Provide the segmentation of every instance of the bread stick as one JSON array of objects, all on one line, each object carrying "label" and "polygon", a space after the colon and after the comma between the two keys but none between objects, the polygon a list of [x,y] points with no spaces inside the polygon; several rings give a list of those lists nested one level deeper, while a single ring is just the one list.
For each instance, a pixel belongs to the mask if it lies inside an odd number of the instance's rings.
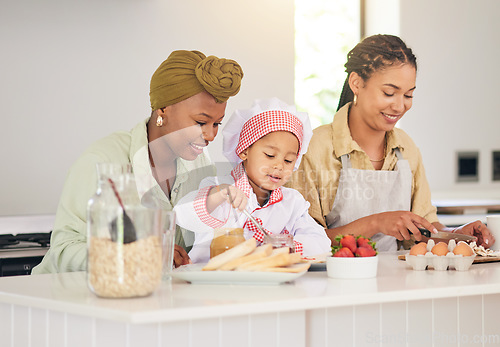
[{"label": "bread stick", "polygon": [[281,248],[276,248],[272,250],[272,255],[278,254],[281,253],[286,253],[286,254],[290,253],[290,248],[288,247],[279,247]]},{"label": "bread stick", "polygon": [[209,261],[202,270],[205,271],[211,271],[216,270],[223,265],[230,261],[244,256],[252,252],[256,247],[256,240],[252,237],[247,240],[224,252],[210,259]]},{"label": "bread stick", "polygon": [[268,268],[274,267],[287,266],[295,263],[300,262],[301,255],[297,253],[278,253],[265,258],[252,261],[241,265],[236,268],[236,270],[255,271],[263,271]]},{"label": "bread stick", "polygon": [[309,269],[310,265],[309,263],[297,263],[288,266],[282,267],[272,267],[264,269],[261,271],[272,272],[282,272],[293,273],[297,273],[305,271]]},{"label": "bread stick", "polygon": [[267,257],[271,254],[273,249],[271,244],[265,244],[258,247],[251,253],[245,256],[234,259],[226,263],[217,269],[221,271],[230,271],[243,264],[248,262]]}]

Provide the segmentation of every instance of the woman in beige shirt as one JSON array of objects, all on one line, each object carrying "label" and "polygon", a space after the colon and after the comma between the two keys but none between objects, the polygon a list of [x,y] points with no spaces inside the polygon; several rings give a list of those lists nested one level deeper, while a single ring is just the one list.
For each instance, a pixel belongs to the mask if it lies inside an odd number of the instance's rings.
[{"label": "woman in beige shirt", "polygon": [[375,35],[365,39],[349,52],[346,67],[348,76],[344,85],[338,110],[332,123],[316,128],[308,150],[299,167],[288,185],[300,191],[311,204],[309,212],[325,229],[332,242],[338,234],[364,235],[376,241],[380,251],[397,250],[396,240],[410,240],[410,231],[420,240],[419,226],[432,231],[443,230],[478,236],[478,243],[490,247],[494,242],[494,238],[483,223],[476,221],[450,230],[438,221],[436,209],[431,203],[431,194],[418,148],[406,133],[395,125],[412,106],[413,93],[416,87],[416,57],[399,37],[388,35]]}]

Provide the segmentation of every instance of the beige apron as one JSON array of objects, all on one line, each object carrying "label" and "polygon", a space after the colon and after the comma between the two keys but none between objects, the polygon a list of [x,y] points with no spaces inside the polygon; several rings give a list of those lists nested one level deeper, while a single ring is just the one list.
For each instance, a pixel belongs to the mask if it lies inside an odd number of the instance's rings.
[{"label": "beige apron", "polygon": [[[331,212],[326,216],[327,228],[333,228],[345,225],[363,217],[382,212],[401,210],[410,211],[411,197],[412,174],[408,161],[404,159],[399,149],[394,149],[398,160],[394,171],[370,170],[352,169],[348,153],[341,156],[342,166],[339,179],[339,185]],[[397,251],[397,238],[377,232],[371,239],[376,242],[378,251]]]}]

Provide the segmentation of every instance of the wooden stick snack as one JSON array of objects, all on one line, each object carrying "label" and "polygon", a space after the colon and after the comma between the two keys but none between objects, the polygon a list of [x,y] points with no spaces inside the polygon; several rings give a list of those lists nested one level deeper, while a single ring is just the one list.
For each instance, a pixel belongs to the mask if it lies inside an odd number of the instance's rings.
[{"label": "wooden stick snack", "polygon": [[229,271],[236,269],[239,266],[249,262],[267,257],[272,254],[272,247],[270,244],[266,244],[256,248],[253,252],[247,255],[233,260],[228,262],[219,268],[218,270]]},{"label": "wooden stick snack", "polygon": [[256,241],[253,237],[244,242],[239,244],[232,248],[210,259],[210,260],[202,270],[205,271],[211,271],[216,270],[228,262],[233,260],[244,256],[250,253],[255,250],[256,246]]}]

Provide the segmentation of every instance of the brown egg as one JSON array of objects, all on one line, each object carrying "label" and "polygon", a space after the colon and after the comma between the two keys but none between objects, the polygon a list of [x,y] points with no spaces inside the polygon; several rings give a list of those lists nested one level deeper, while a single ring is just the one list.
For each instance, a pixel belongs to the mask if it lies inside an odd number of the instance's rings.
[{"label": "brown egg", "polygon": [[474,253],[470,246],[464,242],[459,242],[455,248],[454,248],[453,252],[455,255],[470,256],[474,254]]},{"label": "brown egg", "polygon": [[448,252],[448,246],[447,244],[443,242],[440,242],[436,244],[431,250],[432,253],[439,256],[445,256]]},{"label": "brown egg", "polygon": [[414,245],[410,250],[410,255],[424,255],[427,251],[427,244],[423,242],[422,242]]}]

